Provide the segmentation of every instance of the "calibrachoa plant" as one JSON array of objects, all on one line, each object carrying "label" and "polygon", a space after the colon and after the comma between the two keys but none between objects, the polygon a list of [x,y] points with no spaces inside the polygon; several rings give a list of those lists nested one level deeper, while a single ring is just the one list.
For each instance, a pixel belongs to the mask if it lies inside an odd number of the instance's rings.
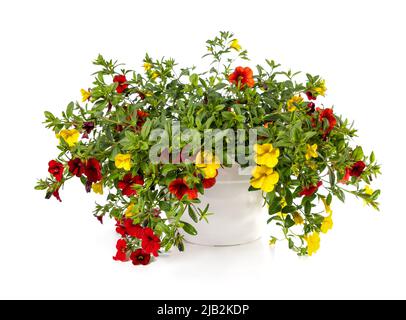
[{"label": "calibrachoa plant", "polygon": [[[199,198],[207,188],[215,188],[218,171],[231,165],[230,160],[220,163],[214,150],[203,150],[192,156],[193,161],[189,161],[174,153],[172,147],[162,150],[161,156],[171,159],[170,163],[150,161],[150,150],[157,143],[149,138],[153,129],[163,129],[170,132],[172,122],[176,121],[182,129],[194,129],[202,133],[207,129],[256,130],[258,142],[251,148],[247,145],[243,152],[255,162],[247,192],[262,192],[269,216],[269,222],[280,229],[280,236],[271,235],[270,245],[281,238],[287,240],[289,247],[301,255],[311,255],[319,249],[321,233],[327,233],[333,226],[331,203],[334,197],[344,202],[346,193],[354,195],[377,210],[379,191],[370,187],[372,179],[380,172],[374,154],[366,155],[361,146],[350,145],[357,133],[349,121],[339,116],[331,106],[323,104],[326,88],[325,80],[307,73],[305,82],[296,81],[299,73],[281,71],[275,62],[267,60],[265,66],[257,65],[254,70],[248,61],[247,54],[230,32],[221,32],[219,36],[207,42],[207,56],[213,61],[207,72],[198,73],[195,68],[178,68],[173,59],[154,60],[149,55],[145,56],[142,72],[128,70],[116,62],[98,56],[94,63],[98,67],[92,87],[81,90],[82,101],[69,103],[61,118],[45,111],[45,127],[52,129],[58,140],[59,154],[48,163],[49,177],[38,181],[36,189],[46,190],[46,199],[53,197],[61,201],[61,189],[69,179],[80,179],[86,192],[107,193],[106,204],[96,204],[94,215],[102,223],[106,215],[116,220],[116,230],[119,236],[113,260],[130,261],[135,265],[146,265],[155,257],[175,246],[182,252],[184,248],[181,229],[194,236],[198,231],[182,217],[187,214],[196,222],[209,219],[209,207],[201,208]],[[178,143],[181,150],[189,142],[179,139]]]}]

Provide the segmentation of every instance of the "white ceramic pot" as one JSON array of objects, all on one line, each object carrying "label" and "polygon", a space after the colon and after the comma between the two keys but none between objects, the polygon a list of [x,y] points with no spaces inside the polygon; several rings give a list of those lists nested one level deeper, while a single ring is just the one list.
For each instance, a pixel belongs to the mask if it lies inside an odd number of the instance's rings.
[{"label": "white ceramic pot", "polygon": [[211,246],[228,246],[244,244],[254,241],[260,238],[262,233],[264,222],[264,212],[262,195],[260,191],[248,192],[249,184],[250,174],[241,174],[241,170],[237,165],[231,168],[219,169],[216,184],[211,188],[205,190],[205,194],[200,196],[201,204],[198,206],[203,210],[209,203],[209,212],[214,213],[208,217],[209,223],[202,221],[196,223],[185,213],[184,220],[192,224],[199,233],[195,236],[184,234],[186,241],[195,244]]}]

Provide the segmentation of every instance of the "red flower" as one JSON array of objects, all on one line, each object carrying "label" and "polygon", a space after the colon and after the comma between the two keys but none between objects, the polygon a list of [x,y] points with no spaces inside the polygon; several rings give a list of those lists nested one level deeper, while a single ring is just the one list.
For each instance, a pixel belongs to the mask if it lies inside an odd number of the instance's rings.
[{"label": "red flower", "polygon": [[342,183],[346,183],[348,182],[351,175],[350,172],[350,168],[346,168],[345,171],[345,173],[343,177],[339,182]]},{"label": "red flower", "polygon": [[185,180],[182,178],[177,178],[170,183],[168,188],[170,193],[174,194],[180,201],[186,193],[188,197],[191,200],[196,199],[198,195],[197,194],[197,189],[190,189],[187,184]]},{"label": "red flower", "polygon": [[301,192],[298,194],[301,196],[310,196],[314,194],[322,184],[322,182],[320,181],[316,184],[318,185],[315,185],[307,187],[303,187]]},{"label": "red flower", "polygon": [[85,170],[85,166],[83,162],[79,158],[75,158],[68,161],[69,172],[78,177],[81,177]]},{"label": "red flower", "polygon": [[127,234],[133,237],[139,238],[140,239],[142,238],[144,233],[144,229],[138,224],[134,225],[132,220],[130,219],[126,219],[124,222],[124,228]]},{"label": "red flower", "polygon": [[87,176],[88,182],[93,183],[100,181],[102,178],[101,170],[101,166],[100,162],[96,159],[95,158],[91,158],[87,160],[85,168],[85,175]]},{"label": "red flower", "polygon": [[241,89],[242,88],[246,85],[249,87],[253,87],[255,83],[255,82],[253,78],[253,71],[248,67],[242,68],[244,67],[238,66],[233,73],[229,75],[229,81],[234,84],[236,85],[240,84]]},{"label": "red flower", "polygon": [[62,201],[59,194],[59,188],[57,188],[52,194],[59,202],[63,202]]},{"label": "red flower", "polygon": [[363,161],[357,161],[351,168],[349,171],[350,172],[350,176],[357,177],[359,177],[365,169],[366,165]]},{"label": "red flower", "polygon": [[313,95],[309,90],[308,92],[307,90],[306,95],[309,100],[316,100],[317,97]]},{"label": "red flower", "polygon": [[210,178],[206,179],[203,179],[202,182],[204,189],[208,189],[214,186],[216,182],[216,178]]},{"label": "red flower", "polygon": [[149,116],[149,113],[139,109],[138,108],[137,113],[138,118],[145,118]]},{"label": "red flower", "polygon": [[323,121],[325,118],[328,122],[328,128],[324,130],[323,137],[324,138],[332,131],[335,126],[337,122],[337,121],[333,113],[333,109],[328,108],[326,109],[318,109],[319,112],[320,110],[319,121],[323,122]]},{"label": "red flower", "polygon": [[116,226],[116,232],[122,236],[128,235],[127,234],[125,227],[121,225],[121,224],[118,220],[115,226]]},{"label": "red flower", "polygon": [[145,265],[149,264],[151,255],[147,253],[141,249],[138,249],[132,253],[131,254],[130,259],[131,259],[133,264],[136,265]]},{"label": "red flower", "polygon": [[134,224],[132,220],[130,219],[125,219],[123,225],[118,219],[116,225],[116,232],[123,236],[123,237],[128,235],[140,239],[142,238],[144,229],[138,224]]},{"label": "red flower", "polygon": [[123,239],[119,239],[117,242],[116,246],[117,252],[113,259],[117,261],[121,261],[123,262],[128,261],[126,250],[127,250],[127,242]]},{"label": "red flower", "polygon": [[127,196],[129,197],[137,194],[137,192],[133,187],[135,184],[142,185],[144,184],[144,181],[142,177],[138,175],[133,177],[131,173],[127,173],[123,178],[122,180],[118,182],[118,188],[122,190],[122,194]]},{"label": "red flower", "polygon": [[309,109],[307,113],[307,114],[311,114],[314,113],[315,109],[315,103],[313,102],[309,102],[307,105],[307,106]]},{"label": "red flower", "polygon": [[142,110],[138,109],[137,112],[137,129],[141,129],[141,128],[145,122],[147,117],[149,116],[149,113],[146,112]]},{"label": "red flower", "polygon": [[50,162],[49,160],[48,167],[49,165],[48,172],[50,173],[54,176],[57,181],[61,181],[63,176],[64,167],[63,164],[57,161],[53,160],[51,160]]},{"label": "red flower", "polygon": [[141,245],[143,250],[147,253],[152,254],[156,257],[158,256],[158,251],[160,248],[160,239],[154,233],[152,229],[147,227],[144,230],[142,238],[142,243]]},{"label": "red flower", "polygon": [[121,93],[125,91],[128,87],[127,80],[125,75],[117,75],[113,77],[113,82],[118,83],[118,85],[116,89],[117,93]]},{"label": "red flower", "polygon": [[89,135],[94,128],[95,127],[94,122],[90,122],[92,121],[88,122],[84,122],[83,125],[82,129],[86,130],[85,131],[83,135],[82,134],[82,138],[86,138],[85,139],[89,138]]}]

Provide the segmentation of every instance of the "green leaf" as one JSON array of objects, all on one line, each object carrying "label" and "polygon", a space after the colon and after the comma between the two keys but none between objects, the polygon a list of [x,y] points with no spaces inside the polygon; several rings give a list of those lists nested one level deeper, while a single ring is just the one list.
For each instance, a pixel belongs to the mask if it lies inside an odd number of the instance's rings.
[{"label": "green leaf", "polygon": [[196,214],[191,206],[188,206],[188,213],[192,220],[196,223],[198,222],[198,218]]},{"label": "green leaf", "polygon": [[189,77],[189,79],[191,83],[194,87],[197,87],[199,82],[199,78],[197,74],[191,74]]},{"label": "green leaf", "polygon": [[169,203],[165,201],[160,201],[159,204],[160,209],[165,212],[167,212],[171,210],[171,206],[170,203]]},{"label": "green leaf", "polygon": [[45,111],[44,114],[47,121],[52,121],[56,118],[55,117],[51,112],[47,111]]},{"label": "green leaf", "polygon": [[225,107],[226,106],[222,104],[220,105],[216,105],[218,106],[214,107],[214,111],[217,111],[218,112],[224,109]]},{"label": "green leaf", "polygon": [[319,133],[312,131],[310,132],[306,132],[303,136],[303,141],[306,142],[311,138]]},{"label": "green leaf", "polygon": [[292,205],[293,201],[293,197],[292,193],[289,188],[286,188],[285,191],[285,200],[288,206]]},{"label": "green leaf", "polygon": [[285,224],[284,224],[286,228],[289,228],[295,225],[295,224],[294,220],[289,216],[291,215],[287,215],[285,219]]},{"label": "green leaf", "polygon": [[215,119],[215,118],[216,117],[212,116],[206,121],[205,125],[205,129],[209,129],[212,123]]},{"label": "green leaf", "polygon": [[74,102],[70,102],[67,107],[66,111],[66,115],[68,119],[69,118],[72,117],[73,113],[74,106]]},{"label": "green leaf", "polygon": [[297,210],[296,206],[288,205],[283,208],[282,209],[282,213],[292,213],[296,211]]},{"label": "green leaf", "polygon": [[311,207],[312,209],[311,203],[310,201],[306,201],[304,205],[305,213],[307,215],[309,215],[311,212]]},{"label": "green leaf", "polygon": [[364,154],[361,146],[357,146],[353,151],[352,156],[354,161],[359,161],[363,160],[364,156]]},{"label": "green leaf", "polygon": [[279,202],[274,203],[271,207],[270,205],[268,212],[270,213],[268,214],[274,214],[281,211],[282,209],[281,204],[280,206]]},{"label": "green leaf", "polygon": [[151,122],[150,118],[147,118],[147,119],[143,125],[141,131],[141,137],[146,140],[151,130],[152,124],[152,120]]},{"label": "green leaf", "polygon": [[370,161],[371,163],[375,162],[375,156],[374,152],[371,152],[370,157]]},{"label": "green leaf", "polygon": [[235,118],[235,114],[232,112],[226,111],[224,111],[221,113],[223,118],[226,120],[231,120]]},{"label": "green leaf", "polygon": [[186,222],[182,221],[181,222],[183,225],[183,227],[182,227],[185,232],[191,235],[197,235],[197,230],[190,224]]},{"label": "green leaf", "polygon": [[176,165],[172,164],[166,164],[161,168],[163,169],[161,171],[162,175],[166,176],[169,172],[177,170],[179,168]]},{"label": "green leaf", "polygon": [[332,201],[332,197],[331,193],[329,193],[326,200],[327,205],[330,205]]},{"label": "green leaf", "polygon": [[336,179],[335,178],[335,174],[333,170],[329,167],[328,166],[329,180],[331,186],[332,188],[335,184]]}]

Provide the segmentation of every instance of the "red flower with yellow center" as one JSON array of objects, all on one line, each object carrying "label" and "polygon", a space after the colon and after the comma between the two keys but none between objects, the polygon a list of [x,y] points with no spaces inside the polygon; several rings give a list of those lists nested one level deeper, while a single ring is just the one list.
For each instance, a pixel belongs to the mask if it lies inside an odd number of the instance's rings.
[{"label": "red flower with yellow center", "polygon": [[249,87],[253,87],[255,83],[254,79],[253,78],[253,71],[248,67],[243,68],[245,67],[238,66],[235,70],[230,76],[229,74],[229,80],[232,84],[239,85],[241,89],[242,88],[246,85]]},{"label": "red flower with yellow center", "polygon": [[134,265],[145,265],[149,264],[151,256],[150,255],[150,254],[141,249],[138,249],[132,253],[130,257],[131,260]]}]

